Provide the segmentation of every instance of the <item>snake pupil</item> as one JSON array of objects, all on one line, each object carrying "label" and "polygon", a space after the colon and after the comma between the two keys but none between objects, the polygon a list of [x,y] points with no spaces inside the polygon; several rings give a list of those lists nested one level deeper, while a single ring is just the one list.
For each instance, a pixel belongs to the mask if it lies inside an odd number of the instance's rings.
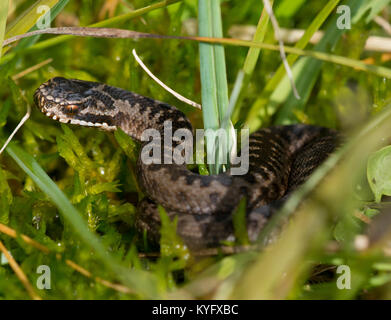
[{"label": "snake pupil", "polygon": [[77,105],[71,104],[72,105],[68,105],[65,107],[67,112],[72,114],[76,113],[79,107]]}]

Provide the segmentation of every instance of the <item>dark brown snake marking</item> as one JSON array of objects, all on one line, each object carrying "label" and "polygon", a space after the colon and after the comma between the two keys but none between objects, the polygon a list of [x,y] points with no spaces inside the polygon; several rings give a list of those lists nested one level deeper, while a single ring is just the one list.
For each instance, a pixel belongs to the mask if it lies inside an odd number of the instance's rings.
[{"label": "dark brown snake marking", "polygon": [[[136,225],[141,230],[147,230],[150,238],[157,241],[159,237],[160,219],[156,209],[156,203],[161,204],[172,218],[175,214],[178,218],[178,233],[190,248],[216,247],[224,240],[235,240],[232,222],[232,213],[244,195],[247,199],[247,227],[250,241],[254,241],[270,216],[289,193],[306,180],[316,167],[322,163],[338,144],[338,138],[335,131],[325,128],[307,125],[289,125],[272,127],[260,130],[250,136],[249,161],[249,170],[246,175],[232,176],[227,173],[209,176],[202,176],[187,169],[186,165],[168,164],[144,164],[139,158],[138,165],[138,179],[149,198],[142,201],[139,206],[139,212]],[[61,122],[94,127],[112,131],[119,127],[130,136],[139,141],[144,130],[151,128],[157,129],[163,136],[163,125],[166,120],[172,120],[173,131],[182,128],[192,130],[192,126],[184,114],[173,106],[118,88],[99,83],[56,77],[41,85],[36,91],[34,96],[36,104],[46,116]],[[172,141],[173,148],[178,145],[177,141]]]}]

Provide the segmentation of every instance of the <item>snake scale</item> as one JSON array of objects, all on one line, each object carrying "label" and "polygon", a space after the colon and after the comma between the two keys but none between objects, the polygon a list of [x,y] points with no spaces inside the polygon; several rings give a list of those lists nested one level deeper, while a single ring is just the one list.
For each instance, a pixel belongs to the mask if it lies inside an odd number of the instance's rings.
[{"label": "snake scale", "polygon": [[[247,174],[234,176],[228,172],[217,175],[204,176],[189,170],[185,164],[147,164],[139,159],[137,164],[138,182],[148,197],[139,203],[136,225],[139,230],[146,230],[151,240],[158,241],[160,229],[160,218],[156,205],[160,203],[171,217],[177,216],[177,232],[190,248],[202,248],[218,246],[223,241],[235,241],[232,215],[242,197],[246,197],[247,209],[246,221],[249,239],[254,241],[281,199],[285,199],[287,195],[305,181],[308,177],[328,156],[338,146],[339,140],[337,132],[326,128],[308,125],[298,124],[297,125],[277,126],[262,129],[250,135],[249,142],[249,169]],[[35,103],[44,114],[52,119],[65,123],[94,127],[110,131],[120,128],[133,139],[140,141],[144,130],[152,128],[157,130],[163,135],[163,123],[169,119],[172,123],[172,130],[183,129],[193,130],[190,122],[181,111],[165,103],[125,90],[100,83],[56,77],[44,83],[37,89],[34,95]],[[179,142],[171,137],[173,149]]]}]

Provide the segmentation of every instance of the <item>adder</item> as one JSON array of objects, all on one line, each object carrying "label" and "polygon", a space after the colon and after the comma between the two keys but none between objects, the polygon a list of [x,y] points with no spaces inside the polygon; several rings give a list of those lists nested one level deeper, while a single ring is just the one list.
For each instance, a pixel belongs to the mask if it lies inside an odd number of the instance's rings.
[{"label": "adder", "polygon": [[[159,241],[160,219],[156,204],[162,205],[170,217],[178,217],[177,232],[190,248],[202,248],[218,246],[223,241],[235,241],[235,235],[232,219],[234,211],[242,197],[246,197],[247,208],[246,222],[249,239],[254,241],[275,210],[277,203],[286,197],[309,177],[312,172],[333,152],[340,140],[336,131],[326,128],[301,124],[264,128],[250,135],[249,140],[249,169],[247,174],[234,176],[227,172],[217,175],[201,175],[188,169],[186,164],[145,163],[140,156],[137,164],[138,182],[148,197],[139,203],[136,225],[139,230],[147,230],[147,234],[152,241]],[[182,129],[193,130],[190,122],[181,111],[170,105],[135,93],[101,83],[55,77],[42,84],[34,94],[35,103],[44,114],[52,119],[65,123],[98,128],[110,131],[120,128],[133,139],[142,142],[142,149],[148,142],[142,140],[142,133],[148,129],[155,129],[164,136],[164,123],[169,120],[172,124],[172,130]],[[171,154],[180,141],[168,136],[171,141]],[[167,152],[162,145],[161,153]]]}]

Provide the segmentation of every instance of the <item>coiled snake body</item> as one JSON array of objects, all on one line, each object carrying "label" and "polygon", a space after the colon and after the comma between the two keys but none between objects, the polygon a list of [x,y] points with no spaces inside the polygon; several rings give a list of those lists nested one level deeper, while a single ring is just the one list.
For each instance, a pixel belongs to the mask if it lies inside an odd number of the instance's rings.
[{"label": "coiled snake body", "polygon": [[[149,198],[141,202],[136,225],[143,230],[155,241],[159,239],[160,218],[155,204],[160,204],[165,208],[169,215],[178,217],[177,232],[190,248],[211,247],[217,246],[224,240],[235,240],[232,222],[232,213],[244,195],[247,199],[247,227],[249,239],[253,241],[267,222],[275,203],[301,184],[312,172],[334,150],[338,143],[338,136],[335,131],[325,128],[307,125],[274,126],[260,130],[250,136],[249,146],[249,172],[241,176],[232,176],[227,173],[217,175],[203,176],[188,170],[185,164],[146,164],[138,158],[138,181]],[[164,121],[171,120],[173,133],[177,129],[185,129],[192,130],[192,126],[184,114],[173,106],[118,88],[99,83],[56,77],[41,85],[36,91],[34,96],[36,104],[45,115],[60,122],[95,127],[111,131],[120,128],[131,137],[139,141],[145,129],[157,129],[163,136]],[[172,148],[179,144],[172,139]]]}]

